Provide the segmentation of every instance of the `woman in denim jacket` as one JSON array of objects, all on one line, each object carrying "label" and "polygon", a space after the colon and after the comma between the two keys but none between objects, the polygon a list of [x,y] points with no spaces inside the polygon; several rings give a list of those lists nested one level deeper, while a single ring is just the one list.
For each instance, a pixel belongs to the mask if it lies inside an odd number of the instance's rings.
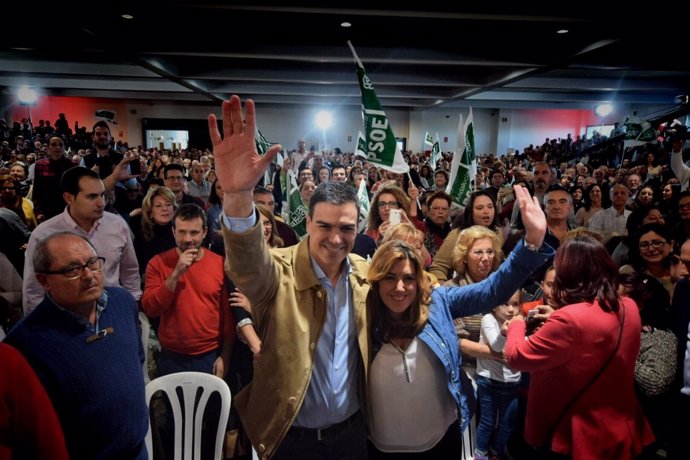
[{"label": "woman in denim jacket", "polygon": [[468,422],[467,404],[461,390],[459,373],[461,362],[453,318],[489,311],[494,306],[505,302],[555,251],[547,245],[542,246],[546,226],[544,216],[537,202],[530,197],[527,191],[519,187],[516,191],[523,216],[527,216],[525,241],[519,243],[503,265],[485,281],[462,287],[438,287],[433,290],[423,269],[423,264],[413,247],[401,241],[391,241],[378,248],[370,266],[368,279],[372,286],[368,299],[368,307],[373,315],[374,356],[369,379],[371,458],[388,458],[391,454],[430,455],[434,458],[457,458],[461,448],[461,434]]}]

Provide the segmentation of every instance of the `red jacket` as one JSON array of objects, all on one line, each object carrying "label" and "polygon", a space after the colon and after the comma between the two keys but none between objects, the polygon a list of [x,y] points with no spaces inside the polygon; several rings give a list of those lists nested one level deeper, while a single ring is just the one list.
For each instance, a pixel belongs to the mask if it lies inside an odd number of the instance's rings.
[{"label": "red jacket", "polygon": [[[615,347],[619,331],[618,315],[604,312],[596,302],[568,305],[554,312],[538,331],[525,340],[525,322],[516,321],[509,325],[505,353],[509,364],[514,370],[531,372],[525,428],[525,440],[535,446],[545,445],[552,428],[563,409],[594,376],[605,363]],[[640,346],[641,323],[638,309],[634,301],[627,297],[621,299],[621,308],[625,308],[625,318],[621,342],[614,358],[594,383],[578,398],[559,422],[550,444],[554,452],[571,455],[574,460],[587,459],[614,458],[619,460],[632,459],[654,438],[635,395],[633,373]]]}]

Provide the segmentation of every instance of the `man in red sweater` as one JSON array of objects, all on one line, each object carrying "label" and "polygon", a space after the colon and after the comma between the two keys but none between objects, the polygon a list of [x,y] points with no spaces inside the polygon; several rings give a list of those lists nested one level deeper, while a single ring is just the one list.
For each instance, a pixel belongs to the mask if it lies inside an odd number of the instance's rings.
[{"label": "man in red sweater", "polygon": [[235,331],[235,326],[228,303],[222,257],[201,248],[206,232],[206,217],[203,209],[194,204],[184,204],[177,209],[173,221],[173,229],[176,247],[155,256],[149,263],[146,272],[145,287],[140,306],[149,317],[160,317],[159,338],[161,349],[158,365],[160,375],[186,371],[194,371],[210,373],[222,378],[228,369]]}]

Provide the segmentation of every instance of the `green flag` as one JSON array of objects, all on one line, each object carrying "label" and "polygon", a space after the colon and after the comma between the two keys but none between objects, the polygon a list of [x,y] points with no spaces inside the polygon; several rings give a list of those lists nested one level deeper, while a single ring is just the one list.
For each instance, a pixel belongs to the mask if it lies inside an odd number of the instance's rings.
[{"label": "green flag", "polygon": [[270,148],[273,144],[266,139],[261,132],[257,128],[255,136],[255,141],[257,150],[260,155],[265,154]]},{"label": "green flag", "polygon": [[446,191],[452,197],[453,201],[462,206],[466,205],[467,199],[471,191],[470,177],[470,153],[468,147],[466,125],[463,121],[462,115],[460,115],[458,130],[457,148],[452,161],[450,179]]},{"label": "green flag", "polygon": [[470,177],[471,181],[474,181],[478,170],[476,154],[474,141],[473,126],[473,113],[471,105],[469,109],[469,114],[466,120],[465,119],[464,129],[466,140],[466,146],[468,154],[468,159],[470,167]]},{"label": "green flag", "polygon": [[356,148],[355,153],[356,156],[360,156],[366,158],[367,158],[366,147],[366,141],[361,131],[359,131],[358,134],[358,139]]},{"label": "green flag", "polygon": [[433,172],[436,168],[437,162],[441,159],[440,140],[438,133],[436,133],[436,141],[432,145],[431,153],[429,161],[429,164]]},{"label": "green flag", "polygon": [[359,215],[358,230],[361,234],[366,228],[368,223],[368,218],[370,206],[369,198],[366,186],[366,180],[362,180],[357,193],[358,197],[360,211]]},{"label": "green flag", "polygon": [[287,184],[287,192],[288,193],[286,222],[293,228],[300,238],[302,238],[307,234],[306,225],[306,220],[308,211],[302,200],[293,171],[288,171]]},{"label": "green flag", "polygon": [[384,169],[399,173],[405,173],[409,172],[409,166],[405,161],[398,147],[396,139],[387,117],[381,106],[371,81],[366,74],[363,64],[359,59],[351,43],[347,41],[356,62],[362,102],[362,111],[365,128],[366,155],[368,161]]},{"label": "green flag", "polygon": [[427,131],[425,134],[424,142],[425,146],[433,146],[433,139],[430,133]]}]

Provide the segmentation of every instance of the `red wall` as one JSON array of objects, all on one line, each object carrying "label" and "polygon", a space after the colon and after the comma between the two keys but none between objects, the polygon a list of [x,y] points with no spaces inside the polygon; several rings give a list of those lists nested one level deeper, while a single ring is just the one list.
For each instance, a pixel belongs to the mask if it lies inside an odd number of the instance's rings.
[{"label": "red wall", "polygon": [[[94,116],[96,110],[108,110],[116,112],[116,124],[110,124],[112,134],[115,140],[128,141],[127,124],[127,103],[106,99],[75,97],[41,96],[35,105],[31,107],[31,118],[34,126],[38,126],[38,119],[50,120],[51,126],[55,127],[55,122],[59,117],[59,113],[64,113],[71,129],[74,130],[75,122],[79,123],[79,128],[86,127],[90,133],[94,124],[101,119]],[[11,121],[19,121],[23,118],[28,118],[28,107],[17,104],[9,109]]]}]

